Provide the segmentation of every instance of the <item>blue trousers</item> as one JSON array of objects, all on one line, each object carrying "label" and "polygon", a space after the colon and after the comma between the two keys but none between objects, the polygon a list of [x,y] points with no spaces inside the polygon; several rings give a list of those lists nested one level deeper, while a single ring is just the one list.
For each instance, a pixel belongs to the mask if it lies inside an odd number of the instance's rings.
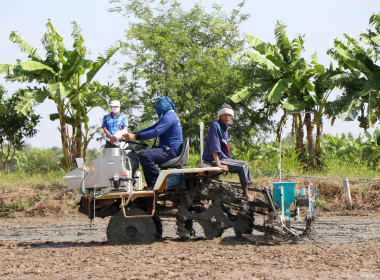
[{"label": "blue trousers", "polygon": [[157,148],[140,151],[138,157],[143,170],[147,186],[154,186],[159,174],[156,164],[160,164],[165,162],[177,156],[174,150],[166,147],[161,147]]},{"label": "blue trousers", "polygon": [[[244,187],[252,183],[251,174],[249,166],[247,162],[239,160],[229,159],[221,159],[220,161],[222,165],[227,165],[230,173],[235,173],[239,175],[240,184]],[[216,164],[214,161],[210,163],[214,166],[216,166]]]}]

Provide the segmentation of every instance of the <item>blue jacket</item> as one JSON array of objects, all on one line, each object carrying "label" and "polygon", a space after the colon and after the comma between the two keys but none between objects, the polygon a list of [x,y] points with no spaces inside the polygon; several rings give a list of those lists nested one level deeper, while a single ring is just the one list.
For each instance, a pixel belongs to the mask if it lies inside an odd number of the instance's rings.
[{"label": "blue jacket", "polygon": [[138,139],[151,139],[159,136],[159,147],[164,146],[168,147],[172,149],[176,152],[177,156],[180,154],[182,146],[182,130],[181,126],[180,121],[176,113],[172,110],[167,112],[166,112],[158,122],[152,126],[141,130],[136,133]]},{"label": "blue jacket", "polygon": [[206,161],[210,162],[214,161],[212,154],[217,152],[220,160],[224,159],[231,158],[228,143],[228,126],[223,124],[219,118],[218,120],[213,122],[208,129],[208,133],[206,142],[206,146],[204,151],[202,159]]}]

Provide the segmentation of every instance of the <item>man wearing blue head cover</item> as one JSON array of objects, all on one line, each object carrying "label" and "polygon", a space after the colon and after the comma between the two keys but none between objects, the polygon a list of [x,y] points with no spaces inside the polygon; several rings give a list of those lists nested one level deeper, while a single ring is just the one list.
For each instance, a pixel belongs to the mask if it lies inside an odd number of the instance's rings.
[{"label": "man wearing blue head cover", "polygon": [[179,118],[175,112],[175,107],[171,100],[167,97],[161,97],[156,104],[156,111],[159,118],[158,122],[152,126],[141,130],[133,134],[131,133],[125,134],[123,138],[128,141],[128,140],[151,139],[159,136],[159,146],[160,147],[141,151],[138,155],[144,174],[147,185],[147,189],[152,190],[159,174],[156,164],[160,164],[178,156],[180,154],[182,147],[182,130]]}]

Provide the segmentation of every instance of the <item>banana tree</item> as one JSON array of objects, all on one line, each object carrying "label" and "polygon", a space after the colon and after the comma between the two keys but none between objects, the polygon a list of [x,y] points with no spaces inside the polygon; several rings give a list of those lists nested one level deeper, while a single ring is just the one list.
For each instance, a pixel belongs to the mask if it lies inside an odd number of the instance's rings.
[{"label": "banana tree", "polygon": [[277,128],[277,136],[279,137],[288,116],[292,115],[295,128],[296,140],[296,148],[302,159],[306,154],[306,149],[303,140],[303,120],[300,113],[307,107],[304,103],[304,98],[309,97],[313,87],[311,80],[314,75],[314,71],[309,66],[307,62],[301,55],[304,50],[304,43],[303,36],[299,35],[291,41],[287,37],[284,24],[277,22],[275,30],[276,45],[272,45],[250,35],[246,35],[246,39],[249,45],[255,52],[248,51],[243,55],[236,55],[235,58],[246,62],[254,67],[258,67],[257,74],[251,79],[251,83],[230,97],[233,102],[239,102],[248,100],[254,96],[261,95],[264,103],[268,106],[268,110],[273,114],[281,108],[283,109],[283,114]]},{"label": "banana tree", "polygon": [[[46,54],[43,60],[36,50],[26,42],[15,32],[10,33],[10,40],[19,46],[21,51],[28,55],[29,60],[25,61],[19,61],[15,64],[0,64],[0,73],[5,74],[7,80],[11,81],[28,82],[36,82],[37,86],[27,86],[24,101],[17,109],[21,112],[25,114],[30,106],[36,101],[42,103],[49,99],[55,103],[57,112],[49,117],[52,120],[59,120],[62,148],[64,157],[62,163],[64,168],[68,169],[70,165],[70,153],[72,152],[72,160],[80,156],[82,152],[83,125],[88,129],[88,113],[93,107],[104,105],[105,101],[97,92],[91,91],[93,80],[98,72],[111,58],[117,51],[119,47],[117,46],[110,47],[106,52],[105,56],[99,56],[95,62],[85,58],[87,51],[83,44],[84,41],[81,30],[76,22],[72,22],[73,28],[72,36],[74,41],[72,50],[67,50],[63,43],[63,39],[58,33],[49,19],[46,25],[47,31],[43,36],[42,41]],[[69,150],[67,124],[72,125],[72,150]],[[85,143],[86,148],[89,143]]]},{"label": "banana tree", "polygon": [[[336,87],[336,80],[341,79],[346,76],[341,73],[341,71],[334,69],[332,65],[328,68],[326,68],[322,65],[318,63],[316,52],[312,56],[312,63],[311,61],[312,68],[308,70],[314,74],[312,86],[312,90],[309,91],[309,95],[304,95],[302,100],[291,98],[284,103],[282,107],[286,109],[289,113],[302,111],[306,112],[304,121],[307,132],[307,139],[308,143],[310,164],[314,167],[320,166],[321,162],[322,147],[323,125],[323,117],[335,118],[331,108],[333,103],[328,100],[332,92]],[[313,134],[314,128],[316,128],[315,142],[314,144]]]},{"label": "banana tree", "polygon": [[[337,86],[343,88],[342,96],[338,98],[335,104],[335,114],[340,114],[345,120],[352,121],[356,119],[360,122],[360,127],[366,129],[374,126],[374,124],[380,120],[380,66],[378,62],[380,58],[380,13],[371,16],[369,23],[374,27],[374,30],[370,30],[360,36],[360,40],[356,40],[348,35],[344,33],[345,41],[335,39],[334,44],[334,48],[327,51],[338,63],[342,70],[346,70],[343,78],[336,81]],[[363,46],[361,42],[368,46]]]}]

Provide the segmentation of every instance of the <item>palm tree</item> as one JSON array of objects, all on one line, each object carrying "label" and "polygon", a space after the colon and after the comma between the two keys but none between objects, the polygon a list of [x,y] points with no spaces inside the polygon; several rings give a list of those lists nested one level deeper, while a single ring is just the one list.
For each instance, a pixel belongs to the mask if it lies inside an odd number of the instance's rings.
[{"label": "palm tree", "polygon": [[[106,52],[105,56],[99,56],[96,61],[89,60],[85,58],[87,51],[83,44],[84,41],[81,30],[76,22],[72,22],[73,28],[72,36],[74,41],[72,50],[67,50],[63,43],[63,39],[58,33],[49,19],[46,25],[47,31],[43,36],[42,41],[46,54],[44,59],[38,54],[36,49],[32,47],[19,36],[16,32],[12,32],[10,36],[10,40],[19,46],[22,52],[28,55],[29,60],[25,61],[19,61],[15,64],[0,64],[0,73],[5,74],[7,80],[11,81],[28,82],[35,82],[39,85],[32,87],[28,86],[26,90],[27,94],[23,102],[18,108],[19,112],[26,113],[28,108],[36,101],[41,103],[48,99],[52,100],[56,106],[57,113],[50,116],[51,120],[59,119],[62,148],[64,157],[62,162],[65,169],[69,168],[70,164],[70,159],[69,155],[72,151],[72,160],[81,156],[82,152],[83,130],[83,124],[86,125],[84,129],[88,129],[88,119],[87,114],[92,108],[104,104],[105,100],[101,98],[98,92],[91,90],[98,87],[93,86],[93,79],[98,72],[111,58],[115,54],[119,47],[110,47]],[[67,124],[72,125],[73,146],[71,152],[69,150],[67,130],[66,128]],[[84,143],[85,149],[89,143]]]}]

